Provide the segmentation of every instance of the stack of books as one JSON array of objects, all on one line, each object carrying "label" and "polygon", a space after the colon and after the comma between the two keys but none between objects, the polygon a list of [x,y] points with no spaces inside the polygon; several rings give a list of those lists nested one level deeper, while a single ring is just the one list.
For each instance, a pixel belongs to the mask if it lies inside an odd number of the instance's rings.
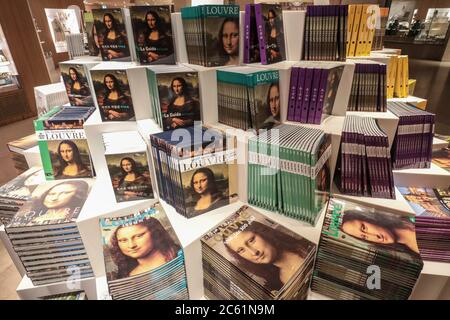
[{"label": "stack of books", "polygon": [[374,209],[348,201],[339,200],[332,198],[330,202],[325,216],[318,248],[311,287],[313,291],[337,299],[360,300],[404,300],[408,299],[423,268],[423,262],[420,256],[416,240],[414,217],[402,214]]},{"label": "stack of books", "polygon": [[243,59],[244,63],[253,63],[270,64],[286,60],[286,55],[282,9],[280,4],[257,3],[259,4],[245,4],[245,11],[244,34],[244,55]]},{"label": "stack of books", "polygon": [[78,33],[76,34],[67,34],[66,36],[67,50],[71,59],[77,57],[84,56],[85,54],[84,38],[84,34],[82,33]]},{"label": "stack of books", "polygon": [[416,226],[417,240],[422,258],[425,260],[441,262],[450,262],[450,189],[437,189],[418,187],[399,187],[400,191],[416,214]]},{"label": "stack of books", "polygon": [[69,103],[67,92],[63,83],[60,82],[36,87],[34,87],[34,92],[37,112],[38,116],[45,114],[55,107],[65,105]]},{"label": "stack of books", "polygon": [[137,131],[118,131],[103,134],[103,139],[105,150],[105,157],[116,201],[120,202],[150,199],[154,198],[154,194],[153,190],[147,153],[147,145]]},{"label": "stack of books", "polygon": [[248,143],[249,158],[248,163],[248,203],[271,211],[275,211],[296,219],[315,225],[319,214],[326,204],[329,195],[330,181],[330,170],[328,164],[328,160],[331,154],[331,136],[318,129],[284,124],[274,129],[270,130],[250,139]]},{"label": "stack of books", "polygon": [[88,300],[87,297],[86,293],[83,291],[79,291],[77,292],[63,293],[59,294],[42,297],[39,299],[46,300]]},{"label": "stack of books", "polygon": [[375,119],[366,117],[351,116],[347,116],[345,120],[342,134],[340,152],[337,167],[340,174],[336,175],[341,192],[348,195],[381,198],[395,199],[395,192],[388,138],[387,136],[378,126]]},{"label": "stack of books", "polygon": [[152,110],[153,116],[160,127],[165,131],[192,126],[197,122],[201,122],[201,114],[200,81],[198,72],[188,67],[179,65],[173,66],[165,66],[152,66],[147,69],[148,80],[152,102]]},{"label": "stack of books", "polygon": [[218,121],[223,124],[244,130],[253,129],[269,129],[280,123],[280,99],[281,93],[279,85],[279,74],[278,70],[267,70],[259,68],[246,66],[244,67],[232,67],[222,70],[217,70],[217,88],[218,110]]},{"label": "stack of books", "polygon": [[0,187],[0,224],[7,225],[18,211],[24,204],[27,201],[31,198],[31,194],[37,186],[45,181],[44,173],[41,167],[32,167],[17,177]]},{"label": "stack of books", "polygon": [[80,235],[76,223],[78,217],[88,196],[94,179],[73,179],[62,181],[54,181],[41,184],[32,192],[31,199],[25,203],[6,227],[6,232],[16,253],[20,259],[28,276],[34,285],[42,285],[59,282],[75,277],[79,279],[93,276],[93,272]]},{"label": "stack of books", "polygon": [[210,67],[239,64],[239,39],[240,27],[239,20],[240,14],[239,9],[239,5],[202,5],[198,6],[186,7],[181,8],[181,14],[188,58],[188,63]]},{"label": "stack of books", "polygon": [[409,104],[401,102],[394,102],[390,101],[388,104],[389,111],[399,117],[399,121],[393,145],[391,151],[391,155],[394,169],[419,168],[430,168],[431,164],[435,121],[435,115],[429,112],[417,108]]},{"label": "stack of books", "polygon": [[201,238],[205,296],[209,299],[234,300],[306,300],[314,260],[315,244],[275,222],[248,206],[243,206]]},{"label": "stack of books", "polygon": [[184,252],[166,214],[160,204],[156,203],[152,207],[135,213],[122,216],[104,217],[100,219],[100,225],[107,282],[112,300],[185,300],[189,299],[185,266]]},{"label": "stack of books", "polygon": [[385,112],[387,109],[387,94],[386,71],[386,65],[384,64],[373,62],[374,61],[357,60],[356,62],[351,91],[348,107],[348,111],[379,112]]},{"label": "stack of books", "polygon": [[380,23],[379,28],[376,28],[372,44],[372,51],[383,50],[384,44],[384,38],[388,21],[389,13],[389,8],[385,7],[381,7],[380,10]]},{"label": "stack of books", "polygon": [[177,212],[188,218],[190,218],[227,205],[237,199],[237,186],[236,143],[234,139],[226,136],[220,131],[197,126],[187,128],[179,134],[175,134],[171,131],[155,134],[150,136],[153,160],[157,177],[159,197],[175,208]]},{"label": "stack of books", "polygon": [[371,51],[376,28],[379,9],[377,5],[361,4],[359,5],[349,5],[348,10],[347,44],[346,48],[347,52],[347,57],[358,56],[369,56]]},{"label": "stack of books", "polygon": [[313,64],[305,63],[300,66],[293,66],[291,70],[287,120],[304,123],[319,124],[326,116],[331,115],[342,75],[345,65],[325,62],[317,62]]},{"label": "stack of books", "polygon": [[345,61],[346,57],[347,26],[348,12],[348,5],[316,5],[307,7],[304,36],[303,60],[317,60],[340,61]]},{"label": "stack of books", "polygon": [[94,175],[88,144],[83,126],[86,121],[91,115],[95,111],[95,107],[71,107],[58,107],[54,108],[34,121],[35,128],[43,167],[45,174],[47,180],[53,180],[73,178],[80,178],[93,177]]},{"label": "stack of books", "polygon": [[27,170],[29,167],[26,159],[24,153],[27,150],[38,145],[37,138],[34,132],[33,134],[24,137],[7,143],[8,148],[11,153],[11,158],[14,164],[14,166],[20,174]]},{"label": "stack of books", "polygon": [[408,97],[409,93],[409,73],[408,60],[409,60],[407,55],[393,55],[389,57],[389,62],[387,65],[387,97],[388,99],[396,97],[399,98],[404,98]]}]

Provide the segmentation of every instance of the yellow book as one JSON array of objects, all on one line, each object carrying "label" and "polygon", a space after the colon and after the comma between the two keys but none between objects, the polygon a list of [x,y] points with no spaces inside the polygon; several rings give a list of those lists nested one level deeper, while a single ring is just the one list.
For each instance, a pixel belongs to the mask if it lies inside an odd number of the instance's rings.
[{"label": "yellow book", "polygon": [[348,12],[347,32],[346,52],[346,55],[349,56],[349,53],[351,40],[353,28],[354,19],[355,15],[356,7],[355,5],[349,5]]},{"label": "yellow book", "polygon": [[404,91],[403,90],[403,67],[402,58],[400,57],[399,56],[396,62],[397,65],[395,79],[395,88],[394,93],[395,97],[402,98],[403,96]]},{"label": "yellow book", "polygon": [[416,83],[416,79],[408,79],[408,96],[414,96],[414,91]]},{"label": "yellow book", "polygon": [[360,56],[364,55],[364,49],[366,44],[367,38],[368,29],[367,26],[368,15],[367,11],[369,5],[360,5],[362,6],[361,11],[360,28],[359,26],[358,40],[356,44],[356,47],[355,56]]},{"label": "yellow book", "polygon": [[348,56],[355,56],[356,45],[358,40],[358,36],[360,24],[361,19],[362,5],[355,5],[354,21],[353,22],[352,32],[350,45],[349,52]]},{"label": "yellow book", "polygon": [[403,78],[404,88],[403,86],[404,93],[404,97],[408,97],[409,91],[409,68],[408,64],[409,60],[407,55],[405,55],[402,60],[403,62]]},{"label": "yellow book", "polygon": [[388,98],[392,98],[394,97],[395,79],[396,78],[395,76],[397,68],[397,57],[395,56],[391,56],[388,65],[388,94],[387,92]]}]

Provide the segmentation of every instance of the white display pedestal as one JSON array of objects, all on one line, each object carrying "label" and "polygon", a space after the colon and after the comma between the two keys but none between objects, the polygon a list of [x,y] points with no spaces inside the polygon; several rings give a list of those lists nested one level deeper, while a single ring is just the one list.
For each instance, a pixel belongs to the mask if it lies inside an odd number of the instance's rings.
[{"label": "white display pedestal", "polygon": [[416,186],[434,188],[448,188],[450,184],[450,172],[438,166],[431,162],[431,167],[423,169],[411,169],[393,170],[395,185],[400,186]]}]

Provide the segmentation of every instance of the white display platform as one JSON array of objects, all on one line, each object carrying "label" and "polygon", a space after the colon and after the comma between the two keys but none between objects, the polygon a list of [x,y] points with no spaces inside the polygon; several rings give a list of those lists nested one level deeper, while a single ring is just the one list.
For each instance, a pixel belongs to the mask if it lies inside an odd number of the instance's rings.
[{"label": "white display platform", "polygon": [[431,167],[422,169],[411,169],[393,170],[395,185],[398,186],[415,186],[435,188],[448,188],[450,184],[450,172],[438,166],[431,162]]},{"label": "white display platform", "polygon": [[437,151],[448,147],[449,146],[449,142],[444,140],[439,139],[435,137],[433,139],[433,145],[432,149],[433,151]]},{"label": "white display platform", "polygon": [[26,273],[26,271],[19,257],[16,253],[13,248],[13,246],[5,230],[5,226],[4,225],[0,225],[0,240],[7,251],[12,261],[20,275],[22,278]]},{"label": "white display platform", "polygon": [[35,300],[46,296],[78,291],[85,291],[87,296],[88,300],[97,300],[97,291],[95,278],[92,277],[88,278],[68,281],[39,286],[34,286],[30,279],[26,276],[24,276],[19,284],[17,288],[17,294],[21,300]]}]

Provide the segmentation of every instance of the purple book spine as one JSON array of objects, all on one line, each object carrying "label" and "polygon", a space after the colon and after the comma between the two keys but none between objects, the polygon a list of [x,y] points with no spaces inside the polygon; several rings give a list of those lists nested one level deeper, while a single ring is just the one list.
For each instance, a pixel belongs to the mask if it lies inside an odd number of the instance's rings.
[{"label": "purple book spine", "polygon": [[320,86],[321,77],[322,69],[318,68],[314,68],[313,78],[309,108],[308,117],[307,123],[313,124],[315,120],[315,115],[318,97]]},{"label": "purple book spine", "polygon": [[294,119],[296,122],[300,122],[303,102],[303,98],[305,79],[306,69],[304,68],[299,68],[298,74],[298,78],[297,93],[295,105],[295,112]]},{"label": "purple book spine", "polygon": [[311,88],[313,79],[314,69],[312,68],[306,68],[305,81],[303,97],[303,101],[302,105],[300,122],[303,123],[307,123],[309,106],[311,93]]},{"label": "purple book spine", "polygon": [[329,69],[322,69],[322,70],[319,89],[317,101],[316,112],[315,110],[314,124],[321,124],[323,106],[325,98],[325,95],[327,87],[329,71]]},{"label": "purple book spine", "polygon": [[295,110],[297,94],[298,78],[299,72],[299,68],[297,67],[292,67],[291,71],[290,84],[289,102],[288,107],[288,115],[287,119],[290,121],[294,121],[295,117]]},{"label": "purple book spine", "polygon": [[251,8],[252,4],[246,4],[245,6],[244,27],[244,53],[243,62],[246,63],[250,63],[249,59],[250,55],[250,40],[251,24],[250,26],[251,20]]},{"label": "purple book spine", "polygon": [[259,4],[255,4],[255,12],[257,29],[258,37],[260,52],[261,63],[263,64],[267,64],[266,44],[265,41],[265,25],[262,12],[262,6],[259,2]]}]

